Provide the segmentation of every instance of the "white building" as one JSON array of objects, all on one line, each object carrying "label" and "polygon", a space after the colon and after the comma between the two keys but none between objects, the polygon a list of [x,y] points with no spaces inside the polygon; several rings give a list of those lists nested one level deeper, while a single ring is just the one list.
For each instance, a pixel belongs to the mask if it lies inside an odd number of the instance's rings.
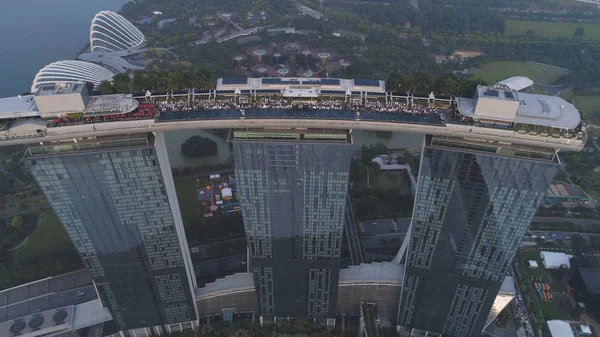
[{"label": "white building", "polygon": [[530,88],[534,83],[532,80],[526,77],[522,76],[515,76],[508,78],[497,83],[496,85],[499,85],[504,86],[512,90],[519,91],[521,91]]},{"label": "white building", "polygon": [[122,16],[112,11],[101,11],[96,15],[92,21],[90,29],[90,47],[92,52],[97,51],[107,51],[107,52],[140,48],[145,45],[145,38],[142,32],[126,19]]},{"label": "white building", "polygon": [[557,269],[564,265],[565,267],[570,269],[570,263],[569,258],[566,254],[557,252],[551,252],[542,251],[540,254],[543,264],[546,269]]},{"label": "white building", "polygon": [[103,80],[112,81],[114,74],[109,70],[99,65],[93,63],[75,60],[56,61],[39,70],[34,79],[31,88],[31,92],[33,92],[42,85],[62,83],[80,83],[91,82],[96,88]]},{"label": "white building", "polygon": [[530,260],[528,261],[529,263],[530,268],[534,268],[534,269],[539,267],[537,262],[534,260]]},{"label": "white building", "polygon": [[574,337],[574,335],[571,329],[570,324],[564,321],[560,320],[549,320],[551,321],[547,321],[547,324],[549,329],[552,336],[553,337]]}]

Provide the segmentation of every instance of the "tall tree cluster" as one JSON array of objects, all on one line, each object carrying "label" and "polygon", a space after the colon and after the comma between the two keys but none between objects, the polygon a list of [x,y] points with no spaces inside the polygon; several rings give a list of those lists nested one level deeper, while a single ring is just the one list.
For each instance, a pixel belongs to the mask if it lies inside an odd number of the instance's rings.
[{"label": "tall tree cluster", "polygon": [[99,89],[101,94],[125,93],[140,92],[148,90],[153,91],[182,90],[194,88],[197,89],[208,89],[214,86],[211,73],[205,69],[200,69],[194,73],[181,71],[169,72],[161,72],[141,70],[133,73],[132,76],[124,73],[115,75],[112,82],[104,81],[100,84]]}]

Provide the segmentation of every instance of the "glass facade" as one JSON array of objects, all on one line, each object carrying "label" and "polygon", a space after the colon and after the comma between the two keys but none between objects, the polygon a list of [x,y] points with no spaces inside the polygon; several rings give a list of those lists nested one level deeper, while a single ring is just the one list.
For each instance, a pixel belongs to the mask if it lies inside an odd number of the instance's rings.
[{"label": "glass facade", "polygon": [[352,151],[350,137],[347,131],[341,137],[339,132],[305,133],[294,130],[277,131],[271,130],[262,135],[260,130],[239,132],[234,131],[232,135],[236,174],[249,250],[251,267],[257,291],[257,302],[261,316],[285,317],[333,318],[336,314],[337,286],[338,282],[345,207]]},{"label": "glass facade", "polygon": [[[63,144],[32,147],[25,159],[32,174],[66,230],[93,278],[103,305],[107,307],[122,330],[159,326],[196,320],[193,286],[188,265],[185,237],[181,238],[182,228],[177,228],[181,221],[176,220],[179,211],[172,213],[174,190],[169,190],[173,184],[168,163],[161,158],[160,149],[154,147],[154,136],[150,134],[123,141],[116,141],[115,137],[78,142],[76,146]],[[161,165],[166,165],[167,170],[161,170]]]},{"label": "glass facade", "polygon": [[485,321],[516,252],[541,201],[559,169],[558,160],[553,151],[492,148],[488,144],[480,146],[475,142],[441,139],[427,136],[424,147],[413,214],[412,228],[405,270],[405,276],[398,324],[405,327],[438,333],[451,337],[480,336]]}]

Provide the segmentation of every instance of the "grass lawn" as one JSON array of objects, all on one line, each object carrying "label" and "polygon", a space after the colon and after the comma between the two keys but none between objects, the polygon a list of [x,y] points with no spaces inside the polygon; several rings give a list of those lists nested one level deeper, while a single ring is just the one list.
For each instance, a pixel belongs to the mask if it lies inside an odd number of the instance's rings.
[{"label": "grass lawn", "polygon": [[178,200],[182,217],[184,224],[189,224],[193,223],[199,219],[199,214],[197,194],[197,186],[195,178],[190,178],[186,179],[180,180],[175,180],[175,186]]},{"label": "grass lawn", "polygon": [[564,295],[555,295],[554,299],[550,301],[544,301],[540,300],[539,302],[541,310],[543,315],[546,320],[559,319],[570,319],[570,313],[560,302],[560,297]]},{"label": "grass lawn", "polygon": [[595,190],[591,189],[584,190],[589,196],[593,198],[597,201],[600,201],[600,191]]},{"label": "grass lawn", "polygon": [[584,121],[595,124],[600,124],[600,114],[591,115],[595,111],[600,111],[600,96],[574,96],[573,101],[574,105],[579,109],[583,116]]},{"label": "grass lawn", "polygon": [[531,65],[524,61],[498,61],[485,64],[482,67],[471,69],[471,73],[473,77],[482,79],[486,81],[490,84],[493,84],[510,77],[515,76],[524,76],[533,80],[534,82],[542,84],[549,84],[563,75],[557,74],[551,74],[540,71],[536,71]]},{"label": "grass lawn", "polygon": [[48,209],[34,231],[23,245],[13,251],[13,255],[16,260],[23,261],[34,259],[38,257],[49,256],[61,252],[75,251],[75,249],[68,236],[65,230],[53,211]]},{"label": "grass lawn", "polygon": [[568,38],[573,38],[576,27],[582,27],[584,30],[584,34],[580,39],[587,40],[600,40],[600,24],[588,23],[564,22],[542,21],[508,19],[506,19],[506,35],[526,35],[527,30],[534,30],[536,36]]},{"label": "grass lawn", "polygon": [[397,176],[395,176],[396,173],[385,171],[379,171],[371,170],[370,175],[371,184],[372,188],[379,190],[386,191],[398,190]]},{"label": "grass lawn", "polygon": [[527,268],[526,271],[527,275],[525,275],[528,280],[532,277],[537,277],[541,276],[543,279],[543,281],[551,286],[551,292],[563,292],[565,291],[564,287],[560,281],[553,275],[552,271],[544,269],[542,261],[538,251],[521,251],[520,254],[522,260],[525,265],[528,266],[528,260],[535,260],[538,264],[539,268]]},{"label": "grass lawn", "polygon": [[[520,251],[519,253],[524,264],[526,266],[527,280],[531,277],[536,277],[541,276],[546,278],[546,272],[543,266],[539,252],[540,251]],[[539,268],[529,268],[528,260],[535,260],[538,264]]]}]

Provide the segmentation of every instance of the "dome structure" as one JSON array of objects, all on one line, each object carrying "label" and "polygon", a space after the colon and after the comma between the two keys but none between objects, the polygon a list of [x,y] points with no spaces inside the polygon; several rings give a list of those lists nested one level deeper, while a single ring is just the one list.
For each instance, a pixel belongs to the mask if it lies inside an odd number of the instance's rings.
[{"label": "dome structure", "polygon": [[522,76],[514,76],[509,78],[508,78],[497,83],[495,84],[497,85],[501,85],[509,88],[516,91],[520,91],[528,88],[532,86],[534,83],[532,80],[526,77]]},{"label": "dome structure", "polygon": [[142,47],[145,43],[145,38],[142,32],[126,19],[122,16],[112,11],[102,11],[95,15],[90,28],[90,47],[92,52],[97,51],[108,51],[108,52]]},{"label": "dome structure", "polygon": [[102,81],[106,80],[111,81],[114,75],[111,71],[99,65],[89,62],[73,60],[53,62],[41,69],[36,75],[31,88],[31,92],[34,92],[36,89],[45,84],[64,82],[72,83],[77,82],[91,82],[97,87]]}]

